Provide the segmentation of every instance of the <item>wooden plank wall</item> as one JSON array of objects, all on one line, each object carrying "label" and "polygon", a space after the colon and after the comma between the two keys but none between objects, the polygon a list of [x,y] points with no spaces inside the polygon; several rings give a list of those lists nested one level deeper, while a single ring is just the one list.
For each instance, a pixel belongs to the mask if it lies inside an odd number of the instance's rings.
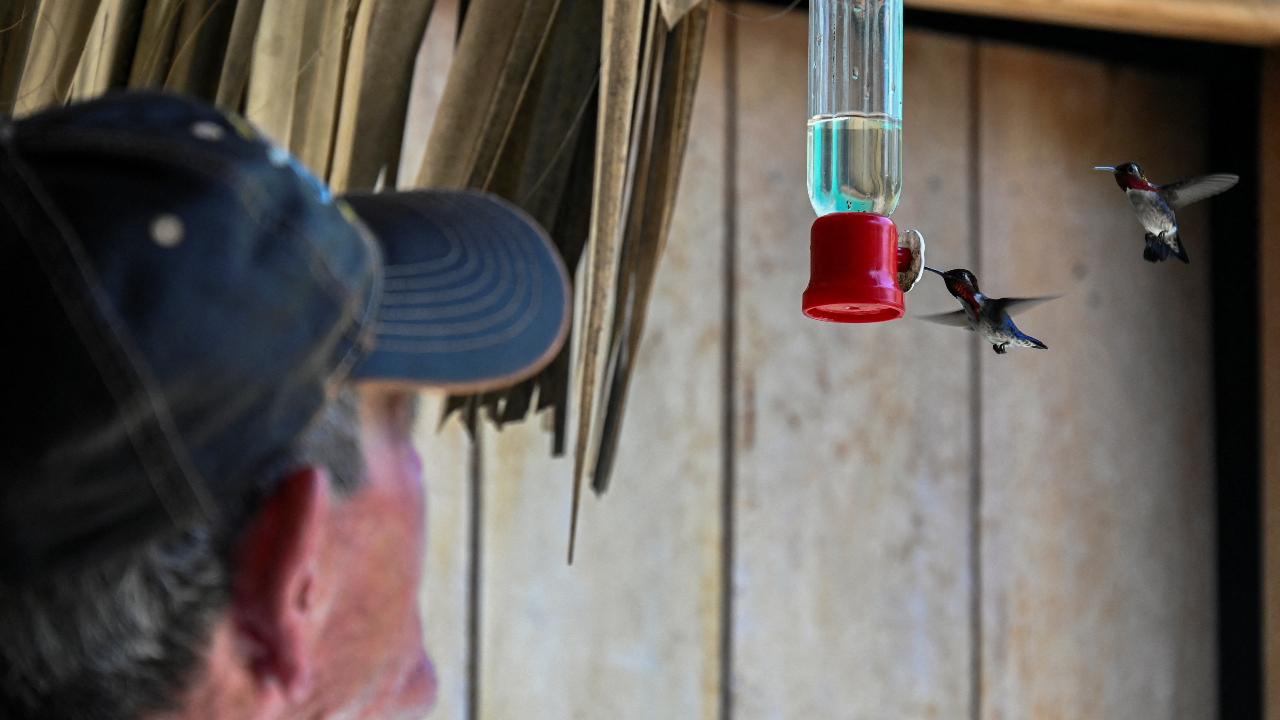
[{"label": "wooden plank wall", "polygon": [[[964,333],[939,333],[921,323],[906,322],[860,327],[812,322],[800,314],[800,296],[809,276],[808,231],[814,215],[806,193],[805,150],[807,20],[797,12],[770,22],[737,22],[738,128],[736,312],[739,339],[733,385],[737,397],[733,685],[735,718],[946,717],[967,706],[970,635],[968,571],[969,357]],[[913,34],[906,50],[906,136],[931,140],[906,146],[904,204],[896,220],[929,233],[938,258],[963,258],[970,201],[966,168],[970,95],[967,40]]]},{"label": "wooden plank wall", "polygon": [[1143,72],[1016,47],[985,44],[980,50],[981,239],[977,261],[993,289],[1018,295],[1048,290],[1067,293],[1061,300],[1026,316],[1024,327],[1053,348],[1042,355],[982,356],[982,570],[984,718],[1209,718],[1216,713],[1213,421],[1207,224],[1203,206],[1179,214],[1192,264],[1149,265],[1141,259],[1142,234],[1112,179],[1089,171],[1089,165],[1139,160],[1155,179],[1205,173],[1205,91],[1197,79]]},{"label": "wooden plank wall", "polygon": [[[660,272],[614,486],[603,499],[585,498],[577,565],[564,566],[569,463],[548,458],[548,439],[536,425],[484,432],[476,454],[456,427],[422,438],[430,476],[431,550],[424,608],[443,686],[436,718],[1065,718],[1215,716],[1212,421],[1206,232],[1203,207],[1183,212],[1191,266],[1142,262],[1141,232],[1111,179],[1088,170],[1094,164],[1139,159],[1157,179],[1205,170],[1203,81],[969,38],[909,30],[906,54],[906,180],[898,223],[925,230],[934,263],[973,268],[994,294],[1066,293],[1060,301],[1028,313],[1021,323],[1053,349],[996,356],[962,331],[907,320],[877,327],[822,326],[800,316],[811,212],[804,190],[806,19],[799,11],[767,22],[734,18],[715,6],[674,229]],[[910,314],[951,310],[953,301],[935,281],[908,296]],[[739,15],[766,16],[775,10],[741,3]]]}]

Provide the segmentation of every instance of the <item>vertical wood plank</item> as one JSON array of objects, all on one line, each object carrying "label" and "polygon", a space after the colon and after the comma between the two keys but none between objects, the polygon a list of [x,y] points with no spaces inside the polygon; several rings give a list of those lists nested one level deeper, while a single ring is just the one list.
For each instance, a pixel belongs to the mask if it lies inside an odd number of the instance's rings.
[{"label": "vertical wood plank", "polygon": [[423,460],[428,511],[426,567],[419,597],[426,645],[436,668],[438,687],[436,706],[430,715],[431,720],[464,720],[468,717],[467,682],[468,637],[467,625],[470,609],[470,596],[468,587],[470,515],[469,489],[470,442],[461,424],[455,421],[437,429],[445,398],[443,394],[427,393],[422,396],[415,443]]},{"label": "vertical wood plank", "polygon": [[[735,718],[950,718],[964,712],[968,702],[969,665],[968,482],[970,471],[969,365],[962,334],[907,320],[868,326],[824,324],[803,317],[799,303],[809,275],[808,234],[814,215],[807,198],[805,157],[807,18],[796,11],[769,22],[739,22],[738,140],[738,366],[737,471],[733,685]],[[944,264],[963,262],[968,242],[969,41],[912,31],[905,47],[904,199],[895,218],[900,228],[919,226],[929,239],[929,258]],[[906,297],[910,312],[932,311],[951,299],[926,283]]]},{"label": "vertical wood plank", "polygon": [[1280,720],[1280,279],[1280,135],[1274,130],[1280,127],[1280,50],[1270,50],[1265,57],[1262,70],[1260,136],[1260,165],[1262,184],[1259,194],[1261,215],[1260,242],[1260,266],[1261,377],[1263,516],[1263,554],[1264,704],[1267,720]]},{"label": "vertical wood plank", "polygon": [[497,719],[533,717],[636,719],[666,718],[715,719],[718,697],[720,554],[719,538],[720,290],[723,276],[718,242],[722,219],[723,158],[718,135],[724,123],[721,36],[714,30],[709,36],[694,114],[694,136],[685,163],[669,242],[658,272],[649,325],[641,344],[627,420],[611,490],[602,498],[584,497],[575,565],[565,566],[571,459],[548,459],[550,436],[533,421],[485,434],[481,642],[478,717]]},{"label": "vertical wood plank", "polygon": [[986,45],[981,53],[981,204],[983,289],[999,296],[1065,292],[1066,297],[1018,318],[1022,329],[1048,343],[1050,351],[982,355],[983,704],[984,718],[1211,718],[1215,716],[1215,614],[1212,379],[1207,243],[1231,240],[1208,237],[1203,205],[1180,211],[1181,231],[1193,264],[1143,262],[1141,230],[1113,179],[1089,167],[1136,159],[1159,182],[1204,171],[1205,94],[1198,78],[1120,68],[1070,56],[1001,45]]}]

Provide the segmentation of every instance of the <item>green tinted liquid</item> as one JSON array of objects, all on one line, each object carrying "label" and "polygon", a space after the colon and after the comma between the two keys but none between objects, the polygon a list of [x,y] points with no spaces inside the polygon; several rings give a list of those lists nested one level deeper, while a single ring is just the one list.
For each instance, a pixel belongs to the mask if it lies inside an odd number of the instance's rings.
[{"label": "green tinted liquid", "polygon": [[901,122],[882,115],[872,116],[846,114],[811,119],[808,124],[808,189],[813,208],[819,216],[835,212],[867,212],[887,216],[896,209],[901,193]]}]

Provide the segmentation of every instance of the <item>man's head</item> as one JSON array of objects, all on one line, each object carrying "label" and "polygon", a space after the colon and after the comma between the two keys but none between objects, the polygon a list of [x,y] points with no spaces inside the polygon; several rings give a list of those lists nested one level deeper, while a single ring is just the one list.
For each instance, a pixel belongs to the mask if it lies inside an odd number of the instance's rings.
[{"label": "man's head", "polygon": [[478,391],[526,378],[555,356],[566,331],[568,292],[564,269],[540,230],[517,209],[475,193],[404,193],[333,198],[287,154],[260,139],[244,122],[179,98],[153,94],[117,96],[0,125],[0,264],[13,278],[0,286],[9,307],[23,308],[10,331],[23,341],[4,393],[25,421],[0,453],[0,711],[6,717],[392,717],[419,714],[433,692],[415,601],[426,525],[420,462],[409,439],[418,387]]}]

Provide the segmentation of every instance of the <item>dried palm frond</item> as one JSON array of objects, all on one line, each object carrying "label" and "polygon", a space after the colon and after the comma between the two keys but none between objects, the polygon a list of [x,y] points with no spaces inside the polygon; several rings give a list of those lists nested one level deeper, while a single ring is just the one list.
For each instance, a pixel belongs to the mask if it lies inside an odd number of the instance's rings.
[{"label": "dried palm frond", "polygon": [[331,170],[328,179],[335,190],[372,189],[380,176],[385,176],[389,185],[394,186],[398,174],[400,155],[415,59],[435,0],[420,0],[410,3],[393,0],[361,0],[347,62],[342,104],[339,111]]},{"label": "dried palm frond", "polygon": [[44,2],[40,6],[16,100],[15,114],[25,114],[43,107],[65,103],[70,97],[72,84],[98,9],[99,0],[85,0],[79,3]]},{"label": "dried palm frond", "polygon": [[572,562],[582,480],[596,463],[587,454],[599,446],[601,417],[595,411],[608,370],[608,356],[611,340],[605,329],[614,326],[618,274],[638,137],[632,133],[638,106],[648,101],[639,91],[647,79],[646,43],[652,43],[652,31],[646,34],[658,12],[656,3],[646,0],[606,0],[603,24],[601,94],[598,122],[597,157],[591,231],[586,254],[580,351],[575,366],[578,391],[578,423],[575,447],[568,561]]},{"label": "dried palm frond", "polygon": [[[576,265],[586,239],[591,205],[601,14],[600,3],[587,0],[534,0],[513,13],[501,0],[475,0],[471,4],[425,156],[419,184],[432,187],[472,187],[490,190],[522,206],[547,229],[570,269]],[[483,415],[497,424],[524,419],[537,400],[537,409],[553,409],[553,446],[558,453],[564,449],[569,364],[563,355],[538,376],[513,388],[481,396],[475,403]],[[446,403],[446,417],[471,402],[458,396]]]},{"label": "dried palm frond", "polygon": [[292,148],[291,142],[297,83],[305,60],[302,56],[303,34],[298,30],[306,26],[308,15],[320,12],[324,5],[296,0],[276,0],[263,6],[253,50],[253,61],[250,67],[244,110],[244,116],[261,131],[283,147]]},{"label": "dried palm frond", "polygon": [[121,87],[127,84],[144,13],[145,0],[102,0],[87,39],[86,43],[71,91],[72,99],[82,99],[96,97],[111,88]]},{"label": "dried palm frond", "polygon": [[703,0],[659,0],[665,23],[668,28],[675,28],[688,13],[697,7],[701,7],[704,12],[708,10],[708,3]]},{"label": "dried palm frond", "polygon": [[[539,61],[562,4],[573,4],[573,0],[530,0],[516,8],[504,0],[474,0],[471,4],[459,38],[453,62],[418,178],[419,185],[431,187],[485,187],[499,167],[510,131],[514,129],[526,88],[535,74],[546,69]],[[522,118],[534,127],[538,125],[538,118]]]},{"label": "dried palm frond", "polygon": [[619,308],[615,312],[611,342],[608,384],[603,387],[603,416],[594,464],[590,469],[593,489],[599,494],[607,490],[618,443],[635,353],[643,332],[657,264],[665,245],[674,205],[680,170],[687,142],[709,8],[704,5],[687,13],[674,32],[656,32],[655,71],[651,76],[650,95],[638,134],[642,137],[627,222],[627,240],[622,250],[615,302]]},{"label": "dried palm frond", "polygon": [[[579,420],[574,444],[574,521],[583,478],[599,493],[608,486],[656,264],[666,240],[685,145],[707,17],[707,0],[458,0],[462,23],[453,62],[417,179],[425,187],[481,187],[519,204],[547,229],[581,285],[575,295],[582,302],[568,347],[538,376],[504,391],[448,401],[445,414],[466,407],[469,427],[481,416],[500,425],[549,409],[553,453],[565,452],[572,377]],[[0,112],[27,111],[120,87],[165,87],[212,100],[224,109],[240,111],[340,191],[395,183],[414,64],[434,2],[401,3],[394,0],[11,0],[0,5]]]},{"label": "dried palm frond", "polygon": [[524,419],[531,411],[552,410],[552,451],[565,451],[571,376],[578,387],[573,510],[583,476],[590,476],[598,492],[607,487],[629,379],[658,255],[664,243],[684,148],[706,21],[706,2],[660,3],[654,0],[530,0],[516,8],[500,0],[472,0],[418,181],[429,187],[473,187],[493,191],[523,206],[550,232],[570,268],[579,267],[583,303],[570,345],[580,348],[574,357],[564,352],[538,376],[511,389],[470,397],[449,398],[444,417],[468,409],[465,419],[485,418],[499,425]]},{"label": "dried palm frond", "polygon": [[211,102],[216,98],[219,77],[225,56],[236,9],[236,0],[185,0],[179,22],[172,61],[165,75],[164,88],[186,93]]},{"label": "dried palm frond", "polygon": [[31,42],[36,26],[37,18],[41,4],[40,0],[12,0],[0,6],[0,113],[13,114]]},{"label": "dried palm frond", "polygon": [[682,7],[678,25],[667,26],[672,13],[665,5],[639,0],[608,0],[604,28],[605,88],[613,109],[601,108],[593,228],[589,245],[582,344],[575,368],[579,388],[569,553],[572,562],[581,484],[587,476],[598,494],[607,489],[618,442],[633,363],[641,337],[656,264],[665,243],[685,146],[706,26],[707,5]]},{"label": "dried palm frond", "polygon": [[314,11],[307,14],[307,25],[303,28],[302,63],[297,80],[293,120],[291,149],[301,162],[320,177],[327,177],[332,158],[335,128],[340,110],[349,43],[355,19],[351,0],[315,0]]},{"label": "dried palm frond", "polygon": [[182,0],[147,0],[133,58],[128,85],[132,88],[162,88],[172,61],[177,33],[182,14]]},{"label": "dried palm frond", "polygon": [[224,110],[237,111],[241,110],[250,70],[253,49],[257,35],[265,0],[238,0],[229,33],[223,65],[220,71],[214,103]]}]

